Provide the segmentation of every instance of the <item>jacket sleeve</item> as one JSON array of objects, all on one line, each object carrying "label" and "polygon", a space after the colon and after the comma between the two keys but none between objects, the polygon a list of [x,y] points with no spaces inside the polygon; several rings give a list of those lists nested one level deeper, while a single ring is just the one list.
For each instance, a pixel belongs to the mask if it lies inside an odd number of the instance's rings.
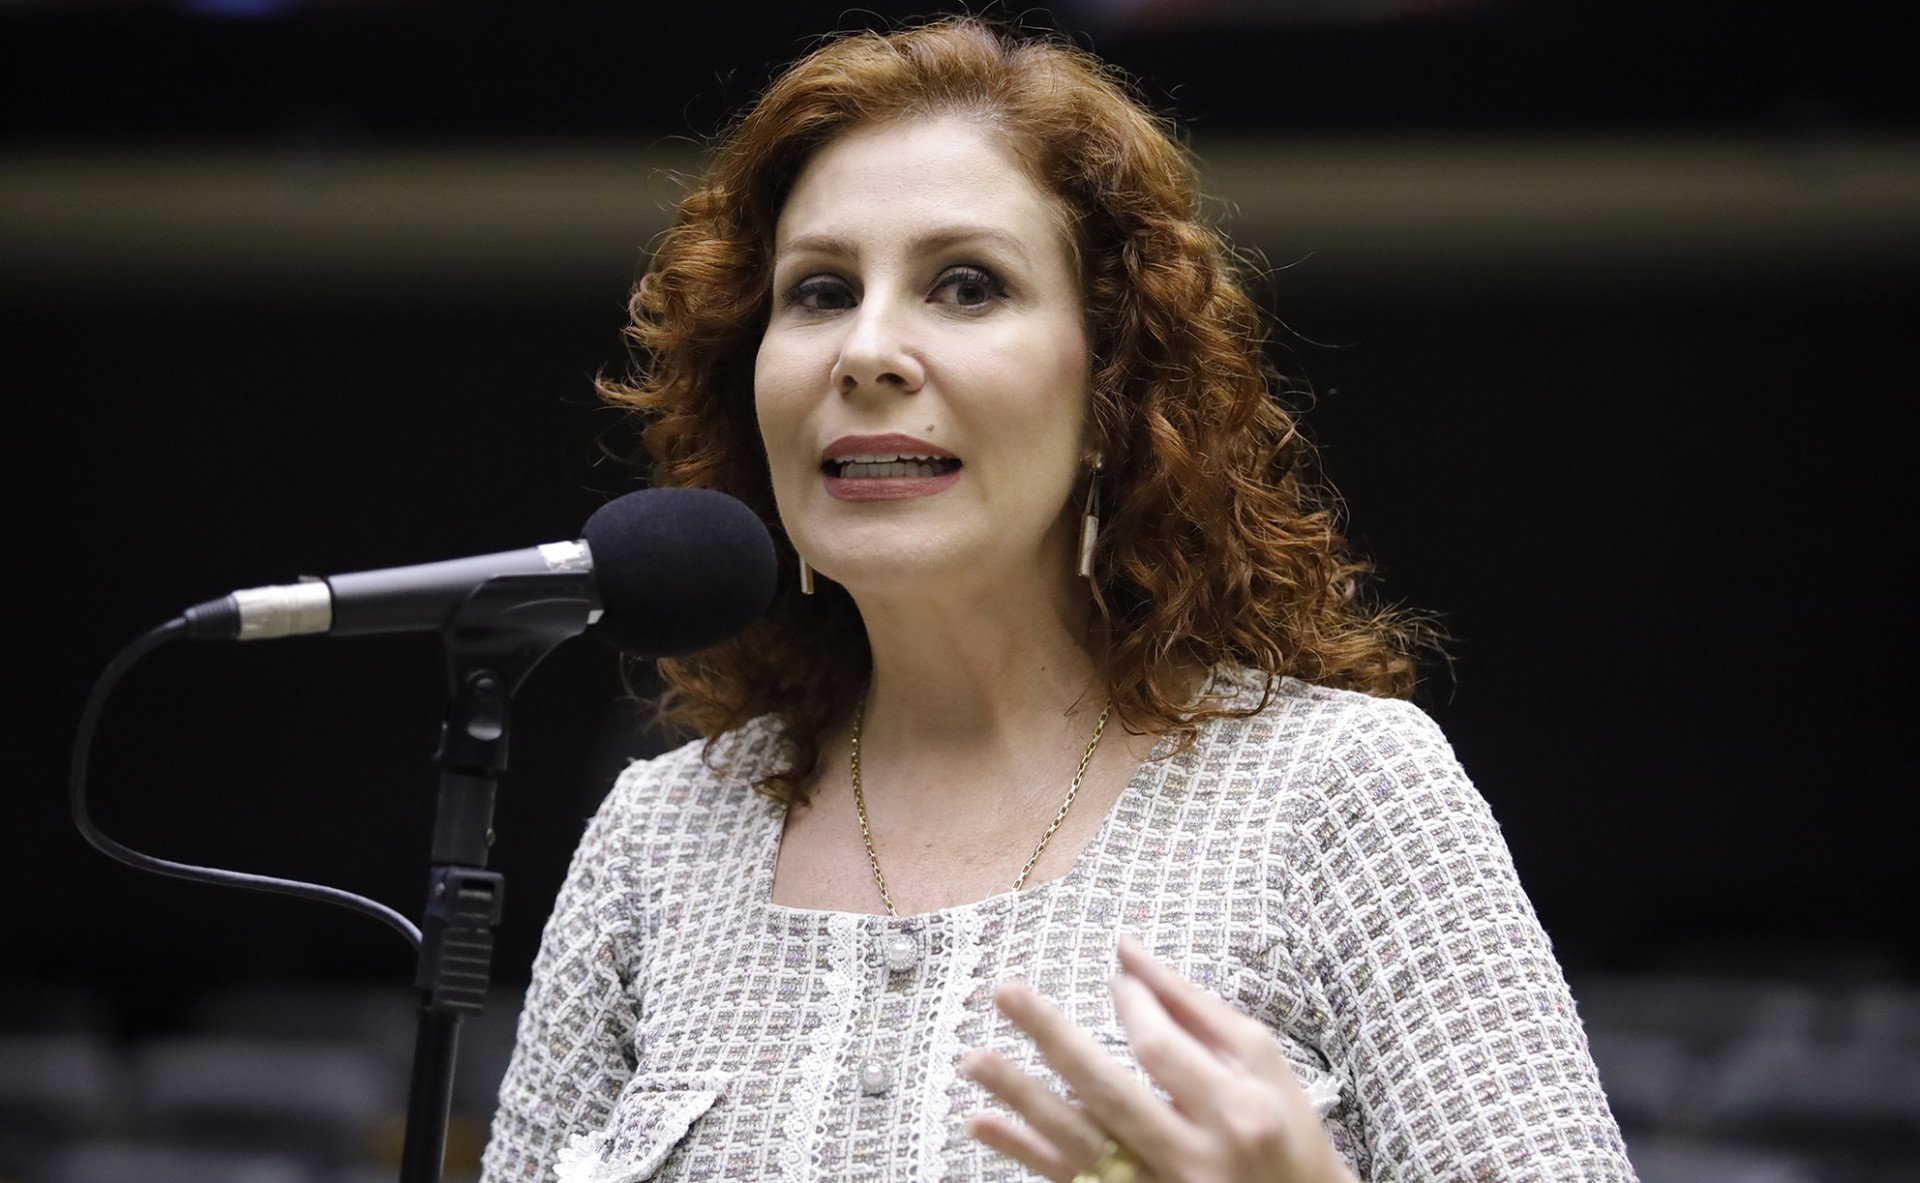
[{"label": "jacket sleeve", "polygon": [[617,1096],[634,1071],[633,1042],[638,1025],[639,1001],[627,967],[635,964],[633,942],[641,927],[633,851],[638,842],[625,790],[646,765],[636,765],[621,779],[588,826],[546,926],[518,1026],[516,1047],[501,1086],[499,1103],[482,1166],[482,1183],[552,1183],[554,1165],[570,1142],[606,1127]]},{"label": "jacket sleeve", "polygon": [[1321,813],[1309,839],[1312,861],[1294,898],[1295,918],[1331,1023],[1327,1049],[1350,1068],[1365,1173],[1374,1180],[1499,1180],[1505,1183],[1632,1181],[1634,1177],[1561,970],[1520,882],[1498,826],[1435,724],[1411,704],[1373,699],[1359,708],[1330,751]]}]

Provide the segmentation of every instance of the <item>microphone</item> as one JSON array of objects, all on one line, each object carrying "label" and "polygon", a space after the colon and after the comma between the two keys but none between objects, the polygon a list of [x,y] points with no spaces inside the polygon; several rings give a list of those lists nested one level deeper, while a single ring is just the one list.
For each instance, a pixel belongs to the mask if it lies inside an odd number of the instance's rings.
[{"label": "microphone", "polygon": [[[316,634],[350,636],[443,629],[463,602],[494,577],[560,575],[577,584],[581,572],[590,577],[589,632],[618,649],[653,657],[685,655],[729,639],[759,617],[773,600],[777,567],[772,541],[760,518],[737,499],[710,489],[660,488],[632,492],[605,504],[587,519],[582,538],[472,557],[330,576],[237,591],[186,610],[187,635],[199,639],[253,640]],[[521,580],[527,601],[544,599],[538,578]]]}]

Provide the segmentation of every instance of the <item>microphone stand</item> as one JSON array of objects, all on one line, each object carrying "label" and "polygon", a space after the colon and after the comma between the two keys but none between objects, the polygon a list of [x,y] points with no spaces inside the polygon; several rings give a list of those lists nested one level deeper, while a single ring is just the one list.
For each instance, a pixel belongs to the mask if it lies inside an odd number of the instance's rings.
[{"label": "microphone stand", "polygon": [[434,762],[441,776],[432,838],[430,875],[415,981],[419,993],[416,1036],[401,1165],[401,1183],[439,1183],[442,1176],[461,1018],[482,1011],[489,987],[495,927],[501,916],[503,877],[486,869],[490,850],[495,789],[507,763],[511,697],[528,674],[557,644],[587,628],[597,604],[590,572],[562,571],[542,574],[496,576],[477,587],[442,629],[447,654],[448,700]]}]

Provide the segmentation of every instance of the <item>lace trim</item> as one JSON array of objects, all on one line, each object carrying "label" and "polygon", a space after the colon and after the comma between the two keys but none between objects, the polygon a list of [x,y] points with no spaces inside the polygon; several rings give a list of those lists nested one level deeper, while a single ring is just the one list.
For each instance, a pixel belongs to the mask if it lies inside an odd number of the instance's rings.
[{"label": "lace trim", "polygon": [[650,1178],[686,1137],[693,1124],[710,1110],[727,1082],[712,1073],[657,1082],[623,1093],[603,1129],[573,1135],[558,1153],[552,1173],[556,1183],[633,1183]]},{"label": "lace trim", "polygon": [[592,1183],[604,1177],[607,1165],[604,1158],[607,1135],[605,1129],[575,1134],[560,1151],[553,1168],[555,1183]]},{"label": "lace trim", "polygon": [[955,1091],[959,1087],[958,1060],[967,1049],[960,1043],[959,1028],[967,1017],[967,999],[977,984],[983,945],[984,914],[978,910],[964,910],[951,915],[948,938],[950,943],[944,986],[936,1007],[919,1147],[924,1157],[916,1178],[936,1180],[945,1178],[949,1138],[967,1136],[950,1125]]},{"label": "lace trim", "polygon": [[1309,1102],[1321,1118],[1325,1119],[1330,1112],[1340,1104],[1342,1094],[1339,1086],[1330,1075],[1320,1077],[1304,1085],[1303,1090]]},{"label": "lace trim", "polygon": [[821,1022],[811,1035],[812,1045],[802,1058],[793,1091],[794,1104],[786,1117],[786,1137],[780,1151],[782,1180],[794,1181],[813,1178],[817,1174],[815,1161],[824,1099],[833,1087],[844,1084],[839,1064],[859,985],[860,949],[863,917],[852,914],[832,914],[827,921],[828,968],[822,979]]}]

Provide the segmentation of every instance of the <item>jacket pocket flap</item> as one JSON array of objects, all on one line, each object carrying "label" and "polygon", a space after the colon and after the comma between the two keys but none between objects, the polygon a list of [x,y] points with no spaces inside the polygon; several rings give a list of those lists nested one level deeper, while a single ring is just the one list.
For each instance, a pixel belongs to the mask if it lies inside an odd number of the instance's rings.
[{"label": "jacket pocket flap", "polygon": [[722,1094],[721,1082],[683,1082],[694,1087],[674,1087],[665,1082],[636,1078],[621,1092],[608,1125],[603,1130],[577,1137],[562,1153],[555,1167],[556,1183],[633,1183],[650,1178],[699,1118],[707,1112]]}]

